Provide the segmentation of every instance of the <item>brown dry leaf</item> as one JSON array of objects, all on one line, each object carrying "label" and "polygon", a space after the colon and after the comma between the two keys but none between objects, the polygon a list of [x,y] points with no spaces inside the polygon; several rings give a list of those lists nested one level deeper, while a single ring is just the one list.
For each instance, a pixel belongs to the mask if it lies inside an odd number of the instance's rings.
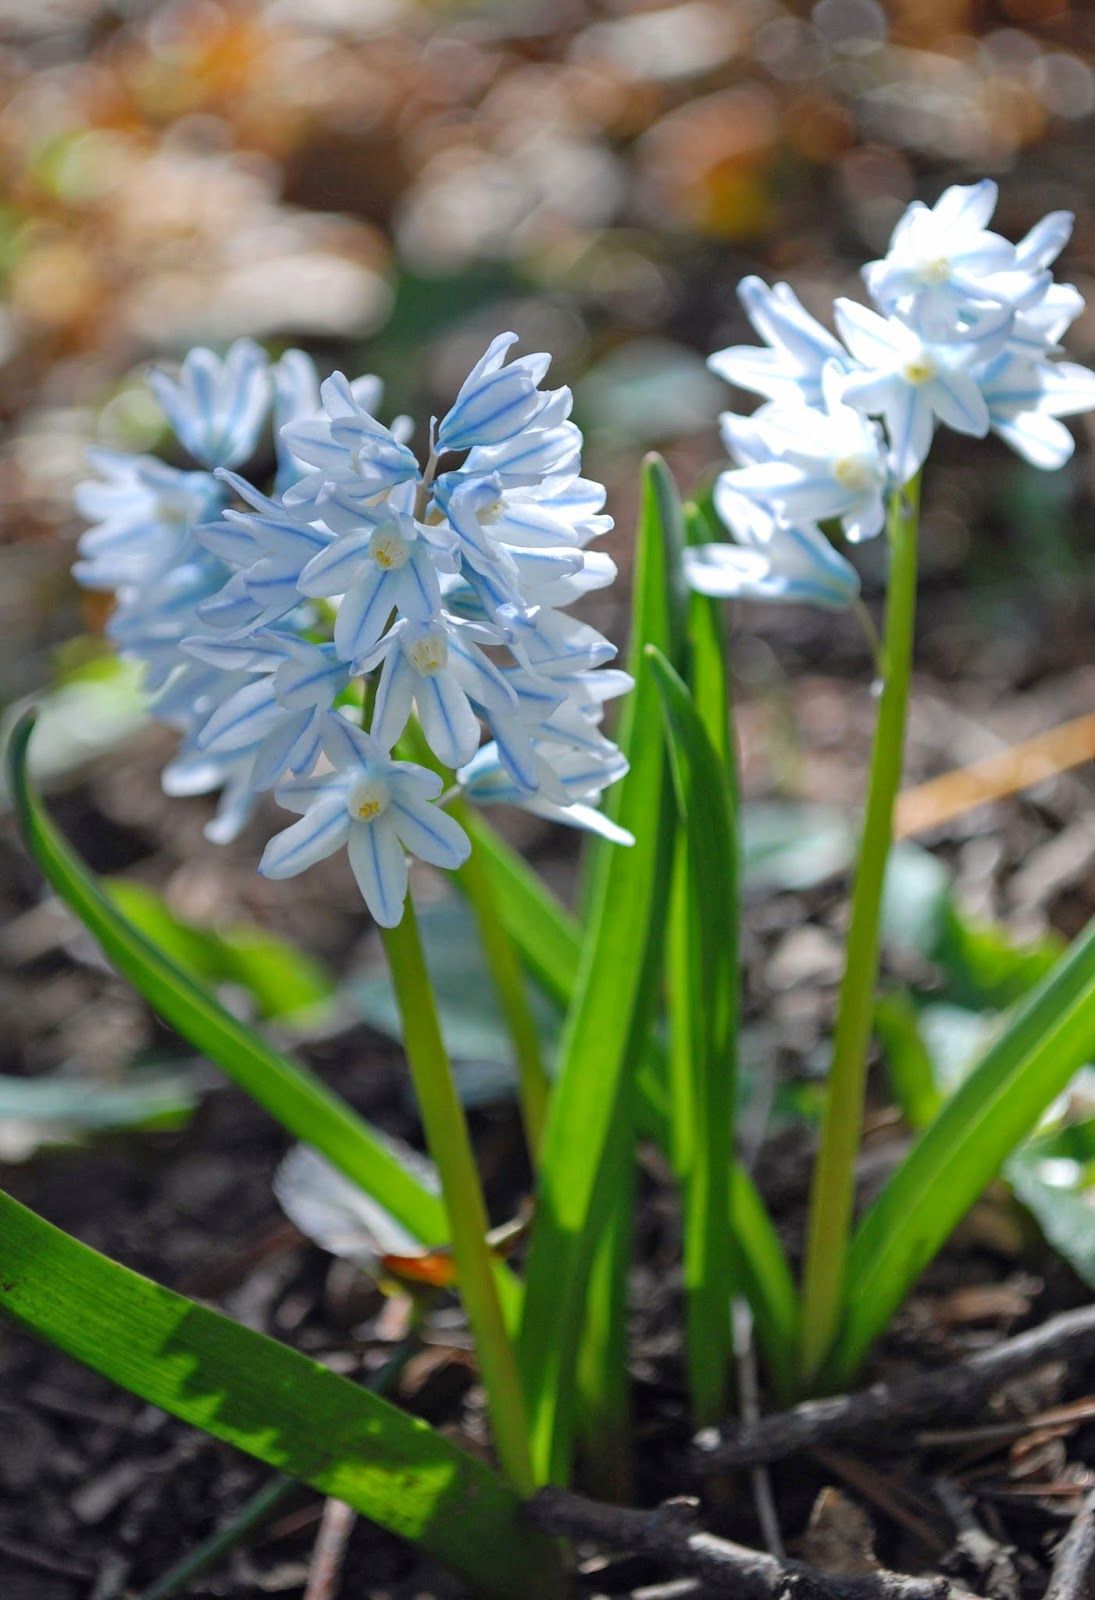
[{"label": "brown dry leaf", "polygon": [[1036,1280],[1020,1276],[999,1284],[968,1285],[956,1288],[939,1301],[933,1311],[938,1323],[948,1328],[958,1327],[971,1323],[991,1322],[1017,1319],[1027,1315],[1031,1309],[1032,1295],[1040,1286]]},{"label": "brown dry leaf", "polygon": [[880,1569],[874,1550],[874,1528],[865,1509],[842,1490],[828,1486],[821,1490],[812,1509],[807,1528],[797,1548],[801,1559],[825,1572],[849,1576],[869,1574]]}]

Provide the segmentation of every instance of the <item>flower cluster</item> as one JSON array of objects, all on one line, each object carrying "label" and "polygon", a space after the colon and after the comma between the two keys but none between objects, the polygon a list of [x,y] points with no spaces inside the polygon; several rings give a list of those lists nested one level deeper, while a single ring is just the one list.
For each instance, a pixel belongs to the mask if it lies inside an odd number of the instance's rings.
[{"label": "flower cluster", "polygon": [[1075,443],[1060,418],[1095,408],[1095,373],[1060,358],[1059,340],[1084,307],[1076,287],[1055,283],[1049,269],[1071,236],[1072,215],[1052,212],[1015,245],[988,228],[998,196],[994,182],[948,188],[932,208],[914,202],[895,227],[887,255],[862,270],[873,307],[838,299],[833,310],[839,339],[809,314],[786,283],[771,288],[752,276],[738,290],[749,319],[765,346],[729,348],[711,357],[711,368],[732,384],[762,397],[764,403],[749,418],[727,413],[722,419],[723,440],[736,466],[719,477],[714,506],[737,543],[704,546],[688,554],[690,582],[703,593],[763,600],[792,599],[834,608],[854,602],[860,582],[852,565],[831,546],[817,524],[836,519],[853,545],[882,531],[887,496],[920,472],[939,424],[977,438],[994,432],[1037,468],[1054,469],[1067,462]]},{"label": "flower cluster", "polygon": [[[77,506],[93,525],[82,536],[76,575],[87,586],[117,592],[109,631],[122,651],[143,663],[157,714],[184,736],[163,780],[172,795],[223,790],[210,838],[234,838],[263,790],[302,816],[269,844],[259,868],[268,877],[289,877],[343,846],[375,920],[390,927],[401,919],[407,884],[407,854],[452,869],[468,856],[468,837],[444,808],[444,778],[400,754],[412,714],[439,768],[452,772],[451,788],[483,803],[508,802],[623,841],[629,839],[595,808],[600,794],[625,771],[624,757],[600,729],[605,702],[631,687],[625,672],[602,669],[615,648],[567,607],[616,576],[612,561],[586,547],[609,528],[602,487],[580,476],[581,433],[570,419],[570,390],[543,390],[547,355],[506,359],[517,335],[502,334],[470,372],[447,415],[431,424],[425,464],[411,450],[411,421],[379,422],[380,382],[332,375],[321,386],[309,357],[291,350],[272,366],[256,344],[239,340],[222,360],[204,348],[190,352],[176,378],[155,372],[150,382],[177,439],[199,469],[186,471],[151,457],[95,451],[98,477],[78,486]],[[235,470],[254,458],[271,417],[278,463],[269,494]]]}]

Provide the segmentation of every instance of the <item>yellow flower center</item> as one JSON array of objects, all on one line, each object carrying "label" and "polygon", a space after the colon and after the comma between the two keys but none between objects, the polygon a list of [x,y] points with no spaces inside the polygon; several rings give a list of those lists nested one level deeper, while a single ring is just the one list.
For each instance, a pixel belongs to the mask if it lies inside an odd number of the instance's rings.
[{"label": "yellow flower center", "polygon": [[950,277],[951,265],[948,258],[941,256],[923,262],[920,269],[920,277],[923,282],[938,284],[945,282]]},{"label": "yellow flower center", "polygon": [[369,546],[369,553],[378,566],[384,570],[396,570],[404,566],[409,558],[410,552],[407,543],[395,529],[390,527],[380,527],[372,536]]},{"label": "yellow flower center", "polygon": [[439,629],[431,629],[412,641],[407,648],[407,655],[416,672],[424,676],[432,676],[444,670],[448,662],[448,643],[444,633]]},{"label": "yellow flower center", "polygon": [[907,361],[902,370],[905,379],[915,385],[920,385],[930,381],[936,376],[936,366],[925,354]]},{"label": "yellow flower center", "polygon": [[854,491],[863,491],[870,487],[874,480],[874,475],[870,462],[862,456],[854,455],[837,459],[832,467],[833,476],[841,486]]},{"label": "yellow flower center", "polygon": [[371,822],[386,810],[390,801],[390,794],[386,784],[379,778],[362,777],[352,788],[347,799],[347,808],[352,818],[362,822]]}]

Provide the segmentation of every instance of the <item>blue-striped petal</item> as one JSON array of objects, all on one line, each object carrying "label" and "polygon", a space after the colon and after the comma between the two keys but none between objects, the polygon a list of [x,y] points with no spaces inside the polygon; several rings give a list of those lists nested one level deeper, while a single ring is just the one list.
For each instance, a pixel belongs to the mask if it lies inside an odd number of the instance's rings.
[{"label": "blue-striped petal", "polygon": [[282,879],[293,876],[332,854],[346,842],[350,832],[350,818],[341,794],[319,799],[302,818],[270,840],[260,861],[258,870],[264,877]]},{"label": "blue-striped petal", "polygon": [[406,858],[392,818],[388,813],[383,813],[371,822],[356,822],[349,828],[348,853],[353,872],[366,904],[375,921],[383,927],[395,927],[402,918],[407,889],[407,869]]}]

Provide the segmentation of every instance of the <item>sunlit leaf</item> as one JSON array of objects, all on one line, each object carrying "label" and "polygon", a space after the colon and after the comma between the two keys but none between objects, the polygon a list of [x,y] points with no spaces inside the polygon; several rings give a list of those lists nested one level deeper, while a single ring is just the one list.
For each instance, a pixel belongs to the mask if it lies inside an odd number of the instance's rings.
[{"label": "sunlit leaf", "polygon": [[277,1052],[255,1032],[225,1010],[201,983],[167,957],[128,921],[66,844],[36,800],[27,775],[27,749],[34,727],[34,715],[28,712],[13,729],[8,748],[8,772],[16,812],[25,843],[51,885],[95,937],[110,960],[135,985],[162,1018],[270,1112],[295,1137],[316,1147],[338,1168],[382,1204],[425,1244],[441,1243],[448,1237],[445,1213],[439,1201],[412,1178],[368,1126],[310,1072]]},{"label": "sunlit leaf", "polygon": [[834,1382],[847,1382],[916,1279],[982,1192],[1080,1068],[1095,1055],[1095,922],[1091,923],[1049,975],[1033,990],[920,1138],[867,1213],[854,1238],[850,1256],[847,1310],[835,1357],[827,1376]]},{"label": "sunlit leaf", "polygon": [[578,982],[565,1025],[541,1161],[537,1221],[530,1249],[519,1350],[528,1398],[536,1471],[559,1480],[567,1473],[574,1422],[575,1368],[591,1262],[614,1202],[614,1141],[628,1138],[633,1124],[631,1070],[643,1051],[661,956],[660,942],[668,882],[673,821],[659,721],[657,688],[643,647],[652,641],[679,660],[683,629],[683,596],[679,574],[681,537],[679,500],[665,465],[654,458],[644,470],[630,664],[637,683],[626,704],[618,737],[631,762],[629,773],[612,792],[613,817],[636,836],[635,845],[599,850],[591,886],[588,930]]},{"label": "sunlit leaf", "polygon": [[[696,1423],[713,1423],[725,1405],[731,1351],[732,1247],[727,1227],[737,1067],[740,975],[738,966],[739,860],[736,794],[724,756],[713,744],[687,685],[655,646],[647,646],[665,720],[679,819],[687,849],[678,859],[683,926],[680,959],[670,963],[670,974],[683,988],[671,1006],[673,1029],[685,1028],[686,1057],[675,1073],[676,1092],[694,1101],[694,1133],[681,1176],[684,1206],[684,1264],[689,1362]],[[670,1058],[680,1054],[674,1037]]]},{"label": "sunlit leaf", "polygon": [[496,1475],[429,1426],[291,1349],[131,1272],[63,1233],[0,1192],[0,1310],[61,1350],[159,1408],[341,1501],[434,1556],[483,1595],[509,1600],[516,1594],[548,1598],[560,1594],[552,1548],[526,1527],[517,1498]]}]

